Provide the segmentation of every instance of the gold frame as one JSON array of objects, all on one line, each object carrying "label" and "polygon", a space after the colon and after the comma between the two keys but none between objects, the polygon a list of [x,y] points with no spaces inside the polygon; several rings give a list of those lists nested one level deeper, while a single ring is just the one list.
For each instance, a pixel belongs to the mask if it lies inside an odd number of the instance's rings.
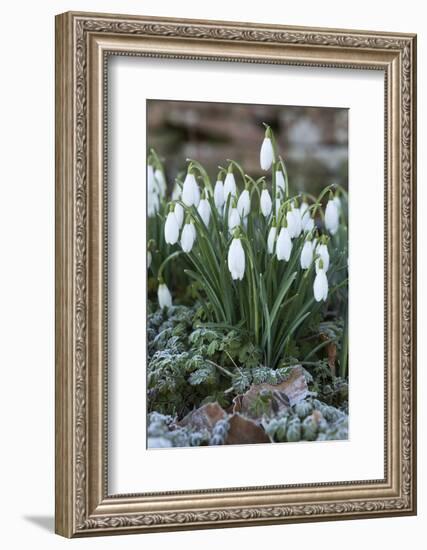
[{"label": "gold frame", "polygon": [[[156,531],[406,515],[416,514],[416,319],[416,191],[415,186],[416,164],[416,36],[411,34],[337,30],[227,22],[186,20],[67,12],[56,17],[56,511],[56,532],[66,537]],[[106,410],[106,392],[105,235],[106,59],[111,54],[327,67],[365,68],[384,71],[385,77],[386,294],[385,431],[385,476],[383,480],[271,487],[190,491],[136,495],[107,495]]]}]

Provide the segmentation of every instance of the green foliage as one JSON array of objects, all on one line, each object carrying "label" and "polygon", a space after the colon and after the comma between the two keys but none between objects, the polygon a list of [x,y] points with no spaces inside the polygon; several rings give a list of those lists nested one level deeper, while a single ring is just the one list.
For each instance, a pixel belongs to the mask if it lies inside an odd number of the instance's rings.
[{"label": "green foliage", "polygon": [[[317,197],[307,194],[291,196],[286,166],[280,156],[271,128],[266,128],[274,149],[271,172],[254,181],[237,162],[230,160],[227,170],[222,168],[218,177],[223,180],[226,172],[237,180],[236,196],[229,195],[224,206],[218,209],[215,203],[213,180],[197,160],[188,160],[188,172],[193,177],[201,195],[209,204],[210,220],[207,227],[196,206],[186,204],[179,197],[174,201],[184,209],[186,219],[192,222],[196,235],[195,241],[189,252],[183,253],[178,242],[169,248],[170,255],[163,263],[165,281],[181,299],[197,298],[200,302],[205,318],[209,323],[229,329],[222,337],[229,340],[222,345],[214,336],[207,344],[207,355],[212,356],[226,348],[232,359],[251,368],[263,364],[275,369],[291,356],[300,357],[313,351],[304,345],[300,348],[299,341],[308,335],[317,334],[319,325],[331,310],[338,308],[339,314],[345,317],[347,298],[347,196],[345,191],[337,186],[326,186]],[[306,269],[301,268],[301,253],[307,239],[316,239],[329,248],[330,264],[327,273],[329,292],[326,302],[317,302],[313,295],[313,285],[316,274],[314,258]],[[279,260],[274,249],[268,250],[267,242],[272,228],[277,228],[277,235],[288,223],[288,215],[302,216],[300,209],[302,199],[313,224],[311,229],[304,229],[292,236],[292,248],[288,261]],[[233,238],[239,239],[244,251],[245,261],[243,280],[234,280],[228,268],[228,256]],[[326,230],[324,219],[325,204],[338,190],[341,202],[339,230],[332,235]],[[230,232],[229,217],[244,192],[248,194],[250,206],[242,218],[238,216],[237,225]],[[261,192],[269,192],[273,205],[272,214],[261,213]],[[185,275],[189,284],[180,293],[174,282],[178,272]],[[347,349],[342,345],[341,372],[346,372]],[[281,188],[276,181],[278,173],[286,183]],[[159,165],[159,158],[152,151],[152,162]],[[240,346],[243,339],[246,347]],[[339,337],[343,338],[342,328]]]}]

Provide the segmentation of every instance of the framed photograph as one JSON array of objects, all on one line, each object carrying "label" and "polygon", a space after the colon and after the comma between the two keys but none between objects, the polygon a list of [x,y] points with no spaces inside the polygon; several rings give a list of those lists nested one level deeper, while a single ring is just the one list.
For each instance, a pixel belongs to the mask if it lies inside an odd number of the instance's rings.
[{"label": "framed photograph", "polygon": [[68,537],[406,515],[416,514],[416,188],[416,35],[68,12],[56,17],[56,533]]}]

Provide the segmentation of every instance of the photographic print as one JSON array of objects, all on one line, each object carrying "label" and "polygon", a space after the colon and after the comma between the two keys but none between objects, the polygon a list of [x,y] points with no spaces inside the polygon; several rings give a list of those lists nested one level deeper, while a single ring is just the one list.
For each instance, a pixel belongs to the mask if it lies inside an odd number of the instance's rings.
[{"label": "photographic print", "polygon": [[147,448],[187,447],[348,439],[348,109],[337,108],[282,106],[147,100]]},{"label": "photographic print", "polygon": [[77,537],[414,515],[416,511],[416,41],[415,34],[244,23],[69,12],[56,16],[56,207],[55,531],[62,536]]}]

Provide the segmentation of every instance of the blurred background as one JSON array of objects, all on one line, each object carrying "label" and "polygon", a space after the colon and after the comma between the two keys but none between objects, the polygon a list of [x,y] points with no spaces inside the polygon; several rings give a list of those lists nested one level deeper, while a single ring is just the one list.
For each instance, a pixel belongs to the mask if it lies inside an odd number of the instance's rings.
[{"label": "blurred background", "polygon": [[231,158],[243,165],[245,172],[256,178],[262,175],[259,163],[259,153],[264,133],[263,122],[269,124],[274,131],[281,155],[286,163],[291,188],[295,191],[307,191],[317,195],[329,183],[338,183],[347,189],[348,181],[348,109],[338,108],[260,105],[177,101],[147,100],[147,142],[149,147],[153,147],[164,160],[168,182],[171,186],[177,174],[185,170],[185,158],[192,158],[202,163],[214,182],[219,165],[227,166],[226,158]]}]

